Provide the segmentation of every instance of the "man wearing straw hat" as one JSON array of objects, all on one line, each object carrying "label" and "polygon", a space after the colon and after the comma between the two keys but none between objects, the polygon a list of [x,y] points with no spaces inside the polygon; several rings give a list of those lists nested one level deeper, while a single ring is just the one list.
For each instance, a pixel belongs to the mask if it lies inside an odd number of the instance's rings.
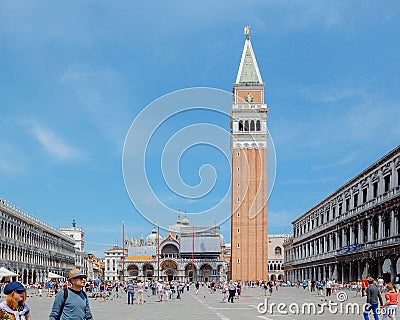
[{"label": "man wearing straw hat", "polygon": [[62,290],[56,295],[49,320],[91,320],[93,319],[86,293],[82,290],[85,286],[87,276],[78,269],[72,269],[68,274],[68,281],[71,286],[67,289]]}]

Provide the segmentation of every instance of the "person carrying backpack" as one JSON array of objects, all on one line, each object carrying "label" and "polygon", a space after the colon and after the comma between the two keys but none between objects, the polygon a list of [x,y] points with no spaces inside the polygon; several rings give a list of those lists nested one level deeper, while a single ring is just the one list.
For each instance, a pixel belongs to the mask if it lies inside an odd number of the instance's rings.
[{"label": "person carrying backpack", "polygon": [[70,287],[62,290],[56,295],[50,315],[48,320],[66,320],[70,319],[79,320],[92,320],[93,318],[86,293],[82,290],[85,286],[87,276],[77,269],[72,269],[68,274],[68,282],[70,283]]}]

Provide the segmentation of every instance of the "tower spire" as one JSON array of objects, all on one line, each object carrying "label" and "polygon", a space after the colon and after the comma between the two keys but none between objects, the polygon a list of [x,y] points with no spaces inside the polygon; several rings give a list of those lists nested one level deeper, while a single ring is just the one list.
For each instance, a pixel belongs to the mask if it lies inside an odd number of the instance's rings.
[{"label": "tower spire", "polygon": [[255,84],[261,84],[263,83],[261,75],[258,66],[252,46],[250,39],[250,27],[246,26],[244,30],[246,37],[241,59],[237,76],[235,84],[244,84],[248,85]]}]

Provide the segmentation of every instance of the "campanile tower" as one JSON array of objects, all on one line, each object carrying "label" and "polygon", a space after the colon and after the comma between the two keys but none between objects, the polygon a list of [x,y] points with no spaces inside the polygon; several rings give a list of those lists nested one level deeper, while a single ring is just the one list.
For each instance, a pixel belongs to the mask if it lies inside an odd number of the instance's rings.
[{"label": "campanile tower", "polygon": [[231,111],[231,122],[232,180],[231,245],[231,279],[244,281],[268,279],[268,220],[267,201],[268,197],[267,182],[267,128],[266,124],[268,108],[264,101],[264,93],[265,85],[262,80],[250,39],[249,28],[245,27],[246,37],[237,77],[233,87],[233,103]]}]

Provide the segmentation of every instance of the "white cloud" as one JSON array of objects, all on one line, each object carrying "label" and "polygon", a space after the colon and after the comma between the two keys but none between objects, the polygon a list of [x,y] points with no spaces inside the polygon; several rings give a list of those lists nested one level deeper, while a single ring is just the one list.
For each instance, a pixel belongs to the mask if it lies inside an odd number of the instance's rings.
[{"label": "white cloud", "polygon": [[98,71],[79,71],[71,69],[69,69],[65,71],[65,72],[60,78],[60,82],[77,81],[84,80],[88,78],[94,78],[109,79],[115,76],[114,72],[110,70]]},{"label": "white cloud", "polygon": [[362,88],[351,88],[353,87],[345,88],[333,88],[317,86],[310,87],[306,87],[300,90],[300,94],[305,98],[310,101],[316,103],[332,103],[347,99],[354,98],[361,98],[366,97],[367,93],[366,89]]},{"label": "white cloud", "polygon": [[80,152],[76,149],[70,146],[53,132],[47,129],[38,126],[34,126],[33,133],[35,137],[41,144],[48,153],[54,157],[60,160],[69,160],[74,159],[79,157]]},{"label": "white cloud", "polygon": [[330,182],[335,181],[335,178],[331,177],[333,178],[315,179],[297,179],[284,181],[279,183],[279,185],[283,185],[304,184],[321,184]]},{"label": "white cloud", "polygon": [[[353,160],[353,157],[351,156],[346,156],[346,157],[337,161],[330,163],[318,166],[314,166],[312,167],[312,171],[316,171],[326,169],[340,166],[344,165]],[[321,181],[320,179],[319,181]]]}]

